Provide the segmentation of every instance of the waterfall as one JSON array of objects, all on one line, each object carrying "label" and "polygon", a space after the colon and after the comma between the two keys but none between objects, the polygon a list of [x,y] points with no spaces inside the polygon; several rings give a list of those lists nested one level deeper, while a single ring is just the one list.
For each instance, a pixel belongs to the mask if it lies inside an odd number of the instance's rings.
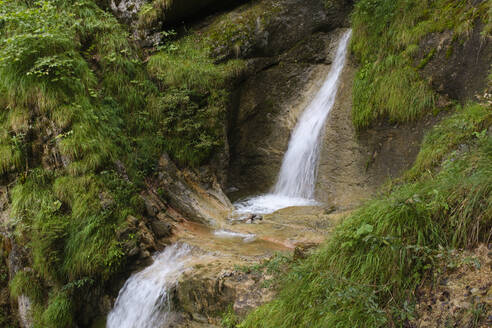
[{"label": "waterfall", "polygon": [[285,207],[292,206],[311,205],[315,204],[314,195],[320,149],[325,121],[335,102],[339,83],[339,79],[345,64],[348,45],[352,30],[348,30],[342,36],[336,51],[336,55],[326,79],[319,91],[301,115],[289,141],[288,149],[284,156],[276,184],[272,193],[251,198],[236,204],[236,212],[240,214],[247,213],[270,213]]},{"label": "waterfall", "polygon": [[[315,204],[314,195],[318,162],[324,124],[329,113],[335,102],[340,76],[344,66],[351,31],[347,31],[343,35],[338,46],[333,64],[323,85],[314,98],[301,115],[290,139],[288,149],[284,157],[277,181],[272,193],[252,198],[235,205],[237,214],[250,213],[270,213],[283,207]],[[108,315],[107,328],[168,328],[176,314],[172,310],[172,305],[170,299],[170,292],[175,287],[180,276],[186,269],[191,259],[191,251],[189,246],[185,244],[175,244],[168,247],[156,257],[154,263],[142,271],[131,276],[120,291],[113,309]],[[246,242],[255,235],[237,233],[225,230],[220,230],[214,233],[218,236],[242,238]]]},{"label": "waterfall", "polygon": [[126,282],[120,291],[114,306],[107,319],[107,328],[167,328],[172,321],[175,314],[172,311],[172,305],[170,301],[170,292],[176,285],[179,277],[185,270],[191,258],[191,250],[189,246],[185,244],[175,244],[168,247],[156,257],[154,263],[145,269],[131,276]]}]

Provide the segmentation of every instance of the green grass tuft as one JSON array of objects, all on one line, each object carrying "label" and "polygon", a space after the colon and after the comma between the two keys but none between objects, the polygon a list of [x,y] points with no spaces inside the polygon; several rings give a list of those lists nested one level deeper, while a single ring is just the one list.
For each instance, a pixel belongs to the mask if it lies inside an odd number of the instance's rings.
[{"label": "green grass tuft", "polygon": [[356,3],[352,16],[353,36],[351,47],[354,54],[361,65],[354,82],[353,97],[353,121],[356,129],[360,130],[381,119],[387,119],[392,122],[404,122],[413,121],[434,109],[437,97],[428,82],[421,77],[419,70],[425,66],[434,56],[435,50],[431,51],[420,63],[415,64],[415,55],[419,50],[419,42],[429,33],[451,30],[455,37],[467,38],[477,20],[487,22],[492,5],[492,1],[484,1],[477,5],[469,1],[439,0],[435,1],[405,0],[361,0]]},{"label": "green grass tuft", "polygon": [[457,112],[450,117],[445,119],[434,127],[425,137],[415,163],[411,169],[405,175],[406,178],[414,178],[419,176],[425,172],[430,172],[432,168],[441,163],[444,158],[454,151],[459,151],[460,146],[462,152],[468,148],[468,144],[476,139],[484,138],[486,134],[486,128],[492,124],[492,114],[487,105],[475,104],[469,104],[463,107],[458,107]]},{"label": "green grass tuft", "polygon": [[183,164],[198,165],[209,159],[213,151],[217,150],[224,140],[226,111],[228,100],[228,83],[239,75],[243,67],[243,62],[236,60],[221,64],[215,64],[210,56],[207,40],[195,35],[191,35],[178,41],[151,57],[148,63],[148,69],[151,75],[160,82],[166,93],[150,102],[149,113],[153,119],[159,121],[163,128],[162,133],[167,138],[164,147],[174,159]]}]

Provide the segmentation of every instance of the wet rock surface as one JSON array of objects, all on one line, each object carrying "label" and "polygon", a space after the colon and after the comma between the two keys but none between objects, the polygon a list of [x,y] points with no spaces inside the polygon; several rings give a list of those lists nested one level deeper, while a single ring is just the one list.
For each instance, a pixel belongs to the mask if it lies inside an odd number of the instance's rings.
[{"label": "wet rock surface", "polygon": [[[220,220],[228,214],[232,209],[232,205],[227,197],[222,191],[221,187],[214,174],[208,174],[206,181],[199,176],[195,172],[188,170],[179,170],[166,154],[160,158],[157,176],[149,185],[149,189],[152,190],[153,197],[146,197],[158,200],[153,203],[162,203],[163,199],[167,200],[168,204],[190,220],[214,225],[216,221]],[[152,206],[147,206],[147,211],[150,216],[155,216],[157,212]],[[159,205],[161,209],[165,205]]]},{"label": "wet rock surface", "polygon": [[336,102],[327,120],[320,158],[316,191],[316,198],[323,203],[332,205],[336,210],[346,210],[355,207],[375,193],[380,186],[390,179],[398,177],[406,170],[411,167],[420,149],[421,142],[426,132],[442,118],[443,114],[426,116],[417,122],[404,124],[392,124],[383,121],[363,131],[357,133],[352,123],[352,87],[356,66],[349,58],[342,75]]},{"label": "wet rock surface", "polygon": [[[280,168],[281,162],[289,141],[290,133],[294,127],[297,119],[321,85],[329,70],[338,39],[343,31],[339,30],[333,33],[318,33],[310,37],[282,55],[278,59],[250,77],[242,84],[238,92],[238,107],[231,130],[230,138],[231,152],[231,162],[228,177],[229,184],[240,190],[230,196],[234,198],[267,191],[274,183]],[[250,65],[258,65],[269,61],[258,59],[250,62]]]},{"label": "wet rock surface", "polygon": [[[314,206],[310,207],[291,207],[261,217],[253,214],[238,218],[232,218],[223,222],[220,227],[211,228],[202,224],[186,221],[177,224],[174,233],[173,240],[187,243],[195,249],[195,258],[193,267],[180,278],[175,291],[175,303],[181,314],[181,320],[178,327],[208,327],[212,325],[220,326],[221,315],[231,308],[236,315],[242,316],[258,306],[272,299],[275,294],[274,289],[268,288],[272,283],[272,273],[259,268],[263,268],[261,264],[269,261],[279,252],[292,259],[296,260],[305,257],[308,251],[323,241],[337,222],[345,213],[331,213],[330,209]],[[247,221],[255,218],[252,223]]]}]

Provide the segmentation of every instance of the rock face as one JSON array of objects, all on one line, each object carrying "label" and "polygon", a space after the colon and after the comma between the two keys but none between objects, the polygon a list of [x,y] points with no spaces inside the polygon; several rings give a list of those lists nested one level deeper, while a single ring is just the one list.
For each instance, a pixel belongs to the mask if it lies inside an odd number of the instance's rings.
[{"label": "rock face", "polygon": [[110,7],[113,12],[120,20],[129,25],[133,35],[144,46],[152,46],[161,42],[162,38],[161,31],[167,27],[171,28],[175,25],[181,24],[184,20],[191,19],[199,14],[203,17],[207,13],[212,13],[213,11],[233,6],[246,1],[244,0],[234,0],[225,2],[218,0],[111,0]]},{"label": "rock face", "polygon": [[330,232],[336,221],[340,218],[340,214],[328,214],[326,209],[315,207],[291,207],[277,212],[250,223],[240,220],[233,220],[221,227],[221,233],[199,224],[185,222],[176,226],[175,239],[188,244],[193,248],[193,265],[180,278],[173,294],[173,303],[182,320],[179,327],[220,327],[221,315],[231,309],[236,315],[243,316],[260,305],[272,299],[276,290],[267,287],[274,283],[273,274],[268,268],[267,262],[278,252],[285,254],[275,266],[282,266],[283,261],[290,261],[294,252],[294,259],[304,257],[306,250],[322,242]]},{"label": "rock face", "polygon": [[[257,22],[242,39],[229,40],[236,48],[221,49],[223,57],[235,55],[248,59],[248,67],[245,79],[235,93],[235,104],[230,120],[229,139],[231,158],[228,174],[228,184],[231,190],[240,190],[229,194],[233,199],[267,191],[274,183],[293,128],[299,116],[320,87],[329,70],[341,31],[333,29],[348,26],[347,15],[351,9],[352,1],[331,1],[331,6],[325,7],[322,1],[314,0],[303,1],[297,0],[269,1],[265,0],[255,6],[263,5],[260,10],[255,7],[247,7],[229,14],[225,21],[238,22],[248,26],[244,18],[248,16],[249,11],[259,12]],[[219,26],[227,27],[226,23],[220,23]]]},{"label": "rock face", "polygon": [[272,299],[274,295],[273,291],[266,288],[262,287],[262,283],[268,278],[259,273],[247,273],[233,268],[232,262],[217,260],[205,266],[197,267],[192,270],[190,274],[185,274],[181,279],[176,290],[176,303],[181,311],[185,313],[185,319],[180,327],[189,327],[191,322],[203,325],[214,324],[220,326],[220,318],[217,314],[224,313],[230,306],[237,315],[244,315],[260,305]]},{"label": "rock face", "polygon": [[482,95],[487,86],[487,78],[492,60],[492,37],[489,35],[482,35],[483,23],[477,21],[468,35],[456,38],[449,30],[441,33],[432,33],[422,40],[420,54],[417,58],[416,64],[422,66],[421,73],[430,80],[434,89],[444,96],[464,102],[464,101],[475,98],[476,95]]},{"label": "rock face", "polygon": [[329,69],[340,31],[332,33],[319,32],[308,37],[288,51],[275,58],[259,58],[249,61],[256,72],[242,84],[238,92],[238,106],[230,136],[231,154],[231,163],[228,180],[231,185],[241,189],[239,195],[246,195],[258,192],[266,192],[274,183],[292,130],[300,114],[320,87]]},{"label": "rock face", "polygon": [[144,5],[160,9],[160,16],[156,18],[156,23],[164,23],[169,24],[176,23],[183,19],[194,15],[204,9],[221,1],[214,0],[181,0],[177,1],[169,0],[158,0],[154,1],[150,0],[111,0],[110,6],[113,12],[121,19],[131,24],[137,19],[140,11]]},{"label": "rock face", "polygon": [[[229,196],[234,199],[266,192],[275,184],[283,156],[287,148],[291,132],[299,116],[322,84],[329,70],[334,50],[338,42],[341,30],[332,28],[346,26],[345,18],[352,5],[352,1],[329,1],[328,9],[324,9],[319,3],[291,1],[278,1],[280,8],[269,21],[282,21],[274,24],[283,28],[269,30],[268,23],[257,30],[264,33],[264,43],[257,41],[255,46],[240,48],[236,54],[249,58],[249,65],[245,79],[236,92],[236,105],[233,112],[229,136],[231,159],[228,177]],[[341,80],[336,102],[327,120],[319,164],[316,199],[339,209],[349,209],[358,205],[388,179],[397,176],[410,167],[415,159],[425,131],[439,119],[428,117],[416,123],[399,126],[382,123],[357,135],[352,123],[352,84],[356,65],[348,58]],[[446,71],[454,66],[448,63]],[[307,15],[300,6],[312,14]]]},{"label": "rock face", "polygon": [[343,210],[353,208],[375,193],[378,187],[389,179],[400,176],[403,172],[411,167],[419,151],[421,141],[426,131],[438,121],[440,117],[428,116],[417,122],[403,125],[396,125],[382,122],[357,134],[352,123],[352,87],[355,69],[355,64],[349,59],[342,74],[336,102],[326,122],[325,131],[320,157],[316,190],[316,199],[322,202]]},{"label": "rock face", "polygon": [[[217,181],[214,174],[210,172],[205,172],[201,179],[196,172],[188,170],[179,171],[166,154],[160,158],[157,178],[152,183],[152,187],[159,194],[166,198],[170,205],[188,219],[203,223],[214,225],[225,218],[233,208],[228,198],[223,193],[221,187]],[[147,208],[147,212],[152,216],[156,214],[154,210]]]}]

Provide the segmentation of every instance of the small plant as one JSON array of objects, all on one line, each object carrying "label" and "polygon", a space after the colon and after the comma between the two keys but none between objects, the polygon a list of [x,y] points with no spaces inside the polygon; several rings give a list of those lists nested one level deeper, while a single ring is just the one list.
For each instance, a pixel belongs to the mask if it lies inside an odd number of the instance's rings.
[{"label": "small plant", "polygon": [[234,312],[233,307],[229,306],[222,316],[221,325],[222,328],[237,328],[240,322],[240,320]]}]

